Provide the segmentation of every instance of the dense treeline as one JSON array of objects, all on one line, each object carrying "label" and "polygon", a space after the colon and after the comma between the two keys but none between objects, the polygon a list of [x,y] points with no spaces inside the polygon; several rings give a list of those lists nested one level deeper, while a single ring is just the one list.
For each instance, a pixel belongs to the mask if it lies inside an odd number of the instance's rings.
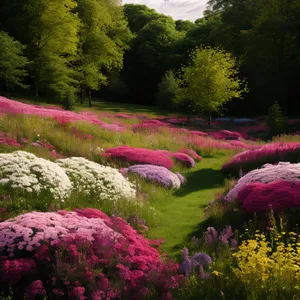
[{"label": "dense treeline", "polygon": [[[25,82],[35,93],[38,99],[39,94],[48,95],[63,102],[67,106],[79,95],[81,100],[90,99],[91,91],[102,91],[97,95],[112,101],[118,101],[167,106],[171,105],[160,89],[173,85],[175,95],[177,87],[174,80],[182,66],[187,64],[192,51],[200,45],[222,48],[236,57],[240,67],[240,79],[247,78],[249,91],[243,101],[235,101],[227,105],[227,112],[231,114],[240,113],[265,113],[273,103],[278,102],[286,113],[295,113],[300,110],[300,91],[299,87],[300,61],[300,0],[210,0],[203,17],[194,22],[178,20],[176,21],[145,6],[129,4],[123,6],[116,0],[2,0],[0,6],[0,30],[5,32],[14,39],[15,51],[8,51],[21,59],[18,69],[25,67],[27,72],[16,73],[16,78],[6,79],[1,70],[1,82],[4,88],[8,86],[10,92],[12,88],[22,82],[21,78],[27,75]],[[169,78],[170,83],[162,82],[163,78]],[[5,69],[1,64],[1,57],[8,57],[0,55],[0,69]],[[11,59],[14,64],[17,59]]]},{"label": "dense treeline", "polygon": [[[16,40],[20,43],[18,47],[24,52],[19,55],[25,55],[28,59],[27,71],[28,71],[27,83],[35,92],[36,101],[41,93],[50,98],[60,100],[68,109],[75,100],[78,94],[81,93],[81,100],[84,101],[87,94],[91,102],[90,92],[98,90],[109,82],[108,77],[111,72],[122,68],[124,50],[128,48],[132,36],[123,13],[123,9],[118,1],[110,0],[3,0],[0,5],[0,30],[8,33],[7,39],[11,39],[11,45]],[[3,47],[0,51],[6,52],[6,56],[13,64],[13,59],[10,59],[11,48]],[[13,89],[13,80],[7,84]],[[0,73],[3,68],[4,62],[0,66]]]},{"label": "dense treeline", "polygon": [[266,113],[268,108],[276,101],[281,105],[285,113],[299,112],[300,106],[300,84],[299,80],[300,68],[300,2],[296,0],[260,0],[256,1],[248,0],[210,0],[203,18],[199,18],[195,23],[187,21],[175,21],[144,6],[138,5],[125,5],[125,14],[128,19],[130,28],[136,35],[131,48],[125,55],[124,66],[121,77],[127,85],[132,93],[127,100],[132,98],[137,103],[153,103],[157,90],[158,84],[167,70],[177,70],[188,61],[190,51],[199,45],[216,46],[221,47],[236,56],[240,65],[240,78],[247,78],[249,89],[249,93],[243,101],[235,101],[227,107],[230,113],[242,112],[249,113]]}]

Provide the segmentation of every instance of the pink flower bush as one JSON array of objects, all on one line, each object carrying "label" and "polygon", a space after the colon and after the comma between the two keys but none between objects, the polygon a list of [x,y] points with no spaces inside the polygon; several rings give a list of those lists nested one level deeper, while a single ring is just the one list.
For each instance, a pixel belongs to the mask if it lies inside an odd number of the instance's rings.
[{"label": "pink flower bush", "polygon": [[31,105],[8,99],[0,96],[0,113],[5,114],[13,114],[32,115],[36,115],[42,117],[48,117],[52,118],[56,120],[61,124],[68,123],[76,121],[87,121],[94,124],[101,125],[104,123],[93,113],[89,113],[84,112],[80,114],[56,108],[47,108],[40,106],[35,105]]},{"label": "pink flower bush", "polygon": [[261,166],[267,163],[277,163],[281,161],[288,161],[292,163],[300,162],[300,142],[290,142],[288,143],[271,143],[255,149],[251,149],[241,153],[237,155],[230,161],[222,167],[223,172],[233,175],[238,176],[240,168],[245,172],[252,170]]},{"label": "pink flower bush", "polygon": [[267,212],[271,208],[276,212],[280,212],[290,208],[296,208],[300,206],[300,181],[293,182],[282,180],[267,183],[255,182],[247,185],[240,190],[237,197],[239,201],[241,201],[244,209],[250,212]]},{"label": "pink flower bush", "polygon": [[189,149],[182,149],[177,152],[182,153],[184,153],[188,155],[196,161],[201,161],[202,159],[203,158],[194,151],[195,150]]},{"label": "pink flower bush", "polygon": [[120,113],[115,115],[114,116],[114,117],[124,119],[133,119],[137,117],[125,114]]},{"label": "pink flower bush", "polygon": [[256,182],[266,183],[270,183],[274,181],[284,180],[292,182],[300,181],[300,163],[296,164],[291,164],[288,162],[281,162],[277,165],[273,165],[269,164],[264,165],[263,168],[254,170],[248,173],[244,177],[240,178],[236,185],[231,189],[225,197],[225,201],[232,201],[237,198],[238,195],[241,190],[251,183]]},{"label": "pink flower bush", "polygon": [[237,140],[243,137],[242,136],[240,133],[239,133],[235,131],[223,130],[215,132],[209,132],[209,135],[218,140]]},{"label": "pink flower bush", "polygon": [[21,147],[21,144],[17,142],[14,138],[7,137],[5,134],[6,133],[0,132],[0,145],[3,144],[5,144],[9,146],[17,147]]},{"label": "pink flower bush", "polygon": [[77,138],[88,140],[88,139],[92,140],[94,139],[93,135],[89,134],[87,134],[80,132],[75,126],[71,128],[73,129],[72,130],[76,137],[79,137]]},{"label": "pink flower bush", "polygon": [[133,173],[138,175],[144,179],[154,182],[167,188],[174,188],[176,189],[180,187],[182,178],[179,178],[180,173],[179,175],[175,174],[164,167],[152,165],[135,165],[123,170],[122,169],[123,174]]},{"label": "pink flower bush", "polygon": [[189,154],[179,152],[175,153],[170,152],[170,157],[172,157],[175,161],[180,163],[186,167],[191,168],[195,167],[195,162],[193,158],[188,155]]},{"label": "pink flower bush", "polygon": [[100,125],[100,129],[101,128],[109,131],[122,132],[126,131],[126,128],[122,126],[114,124],[102,124],[104,125]]},{"label": "pink flower bush", "polygon": [[107,149],[101,156],[124,162],[130,164],[145,164],[162,166],[168,169],[172,168],[174,165],[173,161],[165,154],[159,151],[142,148],[135,148],[127,146],[121,146],[114,148]]},{"label": "pink flower bush", "polygon": [[192,133],[191,134],[199,136],[208,136],[208,133],[206,133],[201,131],[193,130],[192,130],[188,132]]},{"label": "pink flower bush", "polygon": [[195,167],[195,163],[194,159],[187,154],[186,153],[178,152],[176,153],[165,150],[156,150],[159,152],[164,154],[168,156],[177,162],[184,166],[188,168],[192,168]]},{"label": "pink flower bush", "polygon": [[141,123],[132,125],[132,128],[133,132],[147,132],[152,133],[156,132],[162,127],[166,127],[170,126],[169,124],[158,120],[153,119],[151,120],[147,120]]},{"label": "pink flower bush", "polygon": [[[11,284],[13,291],[17,290],[19,294],[24,288],[24,294],[35,300],[34,296],[48,294],[53,300],[65,295],[69,299],[108,299],[112,298],[125,299],[139,299],[155,297],[155,299],[173,299],[171,292],[183,282],[183,276],[177,275],[178,265],[172,262],[161,259],[158,251],[150,246],[150,242],[140,235],[120,217],[109,217],[99,210],[87,208],[73,212],[61,211],[54,213],[28,213],[6,221],[0,224],[1,243],[0,270],[0,283]],[[20,259],[20,255],[26,257]]]}]

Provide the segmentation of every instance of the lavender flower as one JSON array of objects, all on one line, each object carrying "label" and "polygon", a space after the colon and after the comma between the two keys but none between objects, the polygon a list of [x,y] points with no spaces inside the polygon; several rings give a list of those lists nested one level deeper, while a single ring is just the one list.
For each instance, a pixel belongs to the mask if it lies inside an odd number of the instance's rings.
[{"label": "lavender flower", "polygon": [[211,245],[216,243],[218,239],[218,233],[214,227],[208,227],[206,233],[205,231],[204,236],[205,244],[210,245]]},{"label": "lavender flower", "polygon": [[179,188],[181,184],[177,174],[175,174],[164,167],[153,165],[135,165],[123,170],[123,173],[134,173],[145,179],[159,184],[167,188]]}]

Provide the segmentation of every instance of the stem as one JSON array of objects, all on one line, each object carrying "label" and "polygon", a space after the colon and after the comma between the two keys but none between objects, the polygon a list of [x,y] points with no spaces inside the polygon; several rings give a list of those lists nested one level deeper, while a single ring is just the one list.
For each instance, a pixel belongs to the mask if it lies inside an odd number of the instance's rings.
[{"label": "stem", "polygon": [[38,78],[36,75],[35,82],[35,98],[36,102],[39,102],[39,87],[38,82]]},{"label": "stem", "polygon": [[211,111],[209,111],[209,117],[208,122],[208,126],[211,127]]}]

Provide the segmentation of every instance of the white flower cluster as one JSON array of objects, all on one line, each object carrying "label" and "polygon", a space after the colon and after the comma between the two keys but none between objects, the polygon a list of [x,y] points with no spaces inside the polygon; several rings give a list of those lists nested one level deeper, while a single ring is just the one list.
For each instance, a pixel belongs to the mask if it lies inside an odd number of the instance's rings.
[{"label": "white flower cluster", "polygon": [[57,164],[47,160],[39,158],[32,154],[24,151],[16,151],[12,153],[4,153],[0,154],[0,184],[7,185],[14,189],[20,189],[39,194],[41,191],[48,191],[56,199],[62,200],[70,195],[72,188],[72,184],[70,180],[63,169]]},{"label": "white flower cluster", "polygon": [[60,159],[55,162],[64,169],[74,185],[74,188],[81,192],[85,193],[99,199],[108,200],[116,200],[122,198],[135,198],[136,192],[134,185],[124,178],[120,172],[116,169],[98,164],[81,157],[71,157],[73,158]]}]

